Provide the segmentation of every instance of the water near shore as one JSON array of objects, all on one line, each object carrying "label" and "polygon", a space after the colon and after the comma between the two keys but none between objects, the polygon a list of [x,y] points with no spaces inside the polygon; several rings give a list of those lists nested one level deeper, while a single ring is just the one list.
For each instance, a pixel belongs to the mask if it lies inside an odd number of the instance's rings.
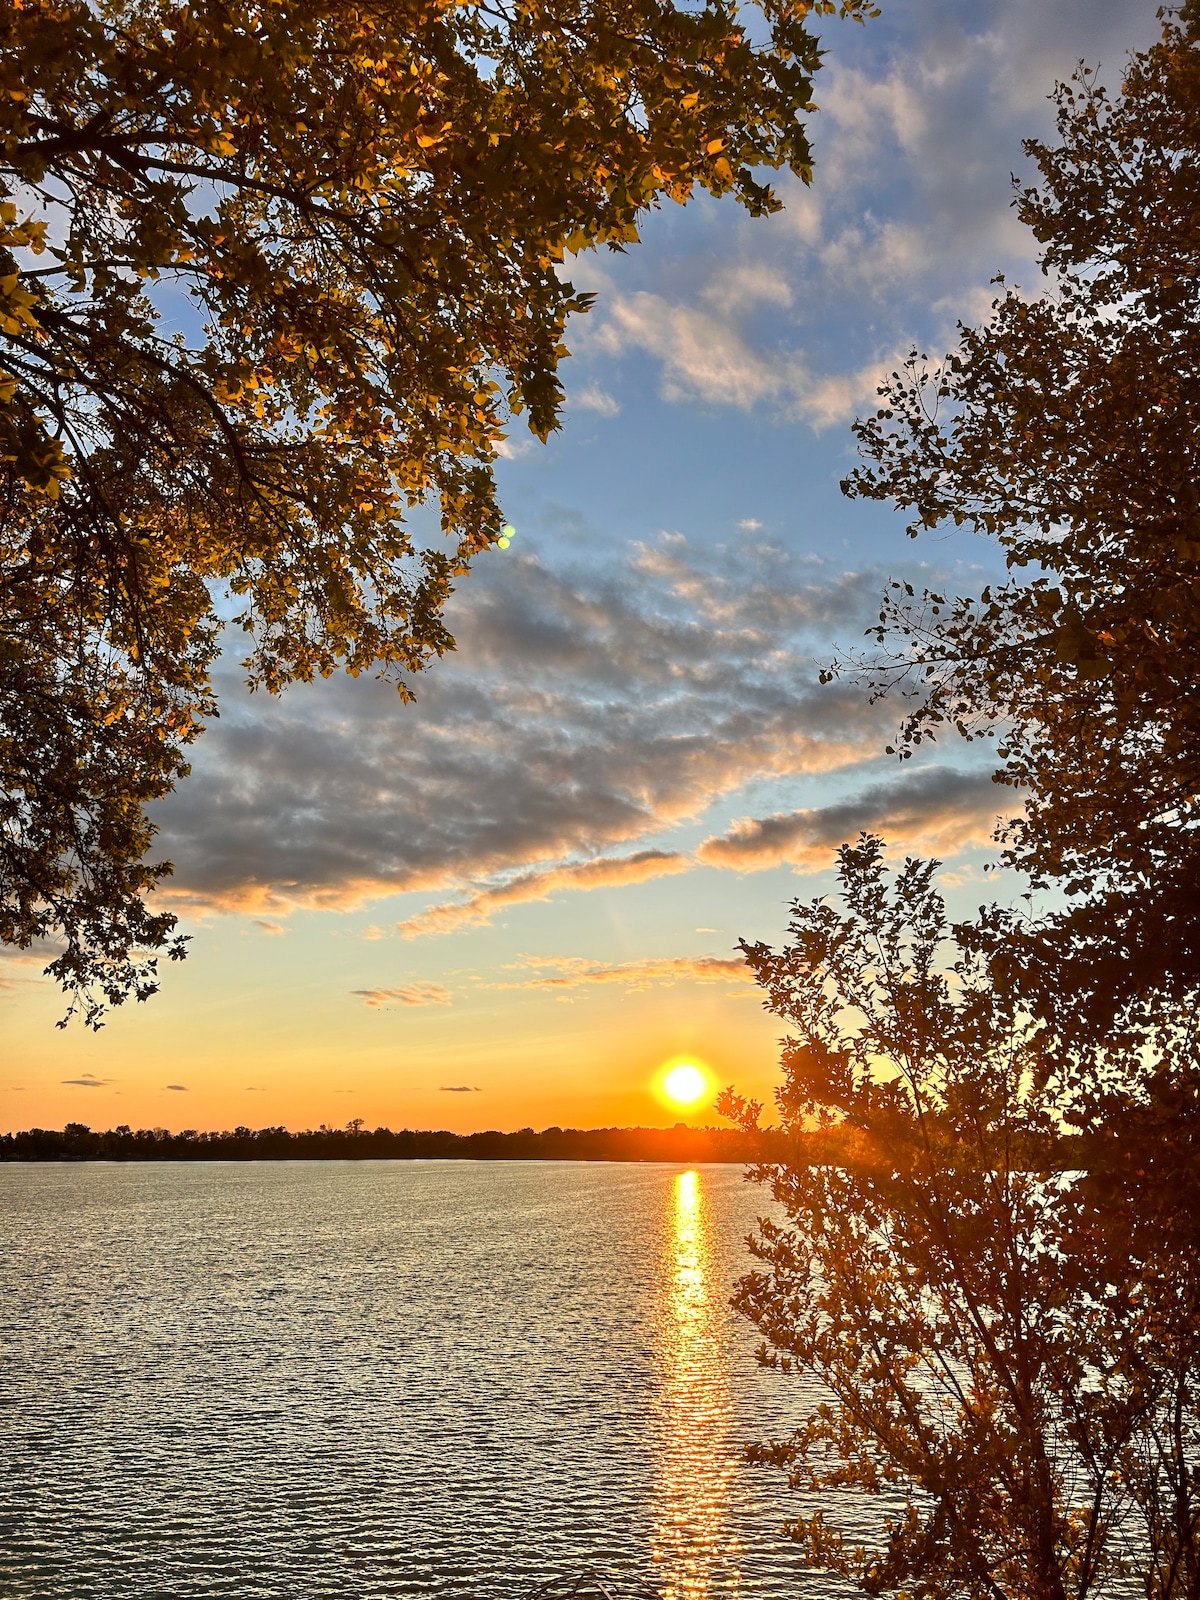
[{"label": "water near shore", "polygon": [[727,1307],[731,1282],[748,1264],[742,1240],[766,1198],[733,1168],[624,1165],[320,1162],[314,1163],[0,1166],[0,1592],[6,1600],[225,1597],[519,1596],[544,1578],[594,1565],[617,1578],[650,1580],[664,1597],[833,1595],[830,1580],[804,1574],[777,1529],[791,1508],[780,1475],[740,1463],[743,1440],[786,1431],[805,1406],[797,1381],[755,1368],[753,1334]]}]

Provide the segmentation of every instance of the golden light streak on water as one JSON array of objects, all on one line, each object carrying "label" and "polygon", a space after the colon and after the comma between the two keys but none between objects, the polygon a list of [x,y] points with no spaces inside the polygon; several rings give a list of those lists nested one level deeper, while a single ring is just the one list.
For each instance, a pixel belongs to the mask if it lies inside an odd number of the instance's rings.
[{"label": "golden light streak on water", "polygon": [[726,1594],[737,1589],[739,1546],[728,1515],[731,1480],[737,1465],[737,1445],[732,1436],[732,1408],[725,1343],[729,1316],[726,1289],[720,1274],[713,1219],[702,1173],[689,1169],[674,1179],[670,1230],[664,1252],[664,1384],[660,1399],[663,1462],[656,1496],[653,1550],[664,1600],[707,1600],[711,1585]]}]

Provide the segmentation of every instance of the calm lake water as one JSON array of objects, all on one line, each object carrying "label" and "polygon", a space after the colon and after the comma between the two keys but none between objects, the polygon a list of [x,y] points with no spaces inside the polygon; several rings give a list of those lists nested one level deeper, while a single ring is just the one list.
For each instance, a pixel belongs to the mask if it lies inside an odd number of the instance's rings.
[{"label": "calm lake water", "polygon": [[754,1333],[727,1308],[732,1281],[748,1266],[743,1239],[767,1199],[734,1168],[520,1163],[355,1163],[0,1165],[0,1596],[25,1597],[251,1597],[520,1596],[542,1581],[587,1568],[651,1584],[663,1597],[836,1595],[830,1579],[804,1573],[778,1527],[793,1508],[781,1474],[740,1462],[742,1442],[788,1431],[806,1405],[799,1380],[756,1368]]}]

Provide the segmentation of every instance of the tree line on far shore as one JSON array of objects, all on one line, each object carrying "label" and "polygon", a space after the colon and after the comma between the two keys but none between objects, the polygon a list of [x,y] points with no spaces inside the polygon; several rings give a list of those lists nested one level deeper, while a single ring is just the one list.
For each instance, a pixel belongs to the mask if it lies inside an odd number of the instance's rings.
[{"label": "tree line on far shore", "polygon": [[733,1128],[691,1128],[681,1123],[671,1128],[522,1129],[511,1132],[491,1130],[462,1135],[445,1130],[369,1129],[357,1118],[341,1129],[324,1126],[293,1133],[283,1126],[212,1131],[116,1128],[101,1132],[80,1123],[68,1123],[63,1130],[33,1129],[0,1135],[0,1161],[48,1162],[67,1161],[386,1160],[501,1160],[706,1162],[741,1164],[762,1158],[763,1138],[771,1147],[766,1159],[783,1155],[783,1134],[767,1129],[752,1136]]}]

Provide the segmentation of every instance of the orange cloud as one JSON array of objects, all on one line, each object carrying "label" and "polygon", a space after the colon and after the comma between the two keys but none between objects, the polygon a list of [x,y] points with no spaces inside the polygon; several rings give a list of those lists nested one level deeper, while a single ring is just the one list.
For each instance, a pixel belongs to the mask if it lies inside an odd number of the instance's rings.
[{"label": "orange cloud", "polygon": [[398,924],[397,931],[407,938],[450,932],[462,927],[485,925],[504,906],[545,900],[560,890],[586,890],[632,884],[689,870],[693,863],[686,854],[650,849],[625,857],[601,857],[591,861],[526,872],[480,889],[464,900],[436,905]]},{"label": "orange cloud", "polygon": [[968,774],[935,767],[910,778],[876,786],[855,798],[829,806],[736,821],[726,834],[709,838],[697,848],[697,859],[707,865],[744,872],[761,871],[786,863],[811,871],[831,867],[836,848],[864,831],[882,834],[886,842],[948,854],[992,839],[998,816],[998,791],[987,774]]},{"label": "orange cloud", "polygon": [[288,916],[300,909],[320,911],[351,912],[396,893],[438,889],[447,882],[444,869],[409,873],[400,883],[382,876],[358,875],[316,886],[284,878],[268,882],[248,881],[214,889],[194,888],[167,880],[157,897],[163,906],[199,921],[215,915],[247,915],[268,932],[267,920]]},{"label": "orange cloud", "polygon": [[417,982],[410,985],[393,988],[360,989],[351,991],[354,995],[361,997],[368,1007],[379,1009],[394,1004],[412,1007],[434,1004],[449,1005],[452,1001],[452,992],[439,984],[431,982]]},{"label": "orange cloud", "polygon": [[643,990],[655,984],[672,984],[678,981],[719,981],[744,980],[747,975],[746,963],[741,956],[730,958],[702,956],[662,958],[607,964],[580,958],[528,957],[520,964],[528,968],[554,968],[552,975],[537,976],[494,985],[501,988],[531,988],[564,989],[596,984],[620,984],[632,990]]}]

